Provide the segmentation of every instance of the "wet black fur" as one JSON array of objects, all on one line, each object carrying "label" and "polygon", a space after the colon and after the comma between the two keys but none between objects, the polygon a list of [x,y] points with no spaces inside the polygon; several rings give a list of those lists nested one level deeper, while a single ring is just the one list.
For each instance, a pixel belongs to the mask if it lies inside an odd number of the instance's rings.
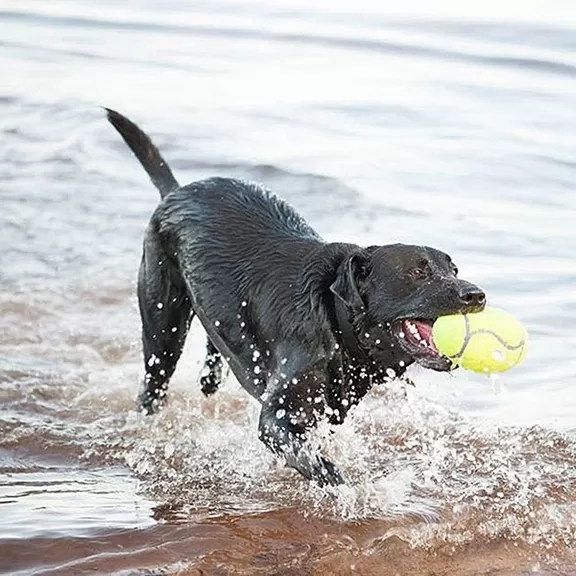
[{"label": "wet black fur", "polygon": [[[373,384],[384,381],[392,369],[399,377],[415,359],[399,345],[390,324],[402,318],[428,318],[483,306],[484,294],[475,286],[459,279],[448,255],[429,247],[400,245],[362,247],[346,243],[327,243],[287,204],[257,184],[226,178],[212,178],[180,187],[169,168],[145,133],[121,114],[108,109],[108,118],[134,152],[163,197],[152,217],[146,233],[138,283],[146,380],[140,398],[142,408],[151,414],[159,405],[179,359],[192,318],[197,315],[208,335],[207,359],[201,385],[206,395],[215,392],[220,382],[223,356],[241,385],[262,404],[258,436],[291,466],[321,485],[344,482],[335,466],[314,451],[307,442],[306,432],[325,416],[334,424],[342,421],[351,407],[359,402]],[[449,366],[431,363],[430,368],[446,370]]]}]

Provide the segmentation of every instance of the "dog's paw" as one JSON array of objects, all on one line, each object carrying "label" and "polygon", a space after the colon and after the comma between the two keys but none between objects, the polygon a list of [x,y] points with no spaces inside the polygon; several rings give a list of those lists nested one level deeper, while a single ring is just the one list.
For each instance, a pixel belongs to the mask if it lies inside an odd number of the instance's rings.
[{"label": "dog's paw", "polygon": [[288,463],[298,470],[301,474],[321,487],[330,486],[336,486],[346,483],[342,475],[334,464],[321,456],[308,454],[306,450],[302,450],[295,462]]},{"label": "dog's paw", "polygon": [[157,413],[160,409],[164,403],[165,399],[165,395],[159,397],[152,395],[149,391],[145,389],[138,396],[138,402],[139,408],[142,413],[146,415],[151,415]]},{"label": "dog's paw", "polygon": [[204,395],[207,396],[214,394],[218,389],[221,383],[222,378],[221,373],[215,372],[214,370],[210,370],[209,374],[202,375],[200,379],[201,389]]},{"label": "dog's paw", "polygon": [[342,475],[335,465],[331,462],[322,457],[318,457],[318,466],[315,466],[314,471],[313,479],[320,487],[329,486],[336,486],[346,483]]}]

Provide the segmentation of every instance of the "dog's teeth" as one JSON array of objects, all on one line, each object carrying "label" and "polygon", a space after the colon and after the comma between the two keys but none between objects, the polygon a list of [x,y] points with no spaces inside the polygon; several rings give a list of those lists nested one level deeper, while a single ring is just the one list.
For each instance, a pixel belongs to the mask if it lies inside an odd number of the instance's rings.
[{"label": "dog's teeth", "polygon": [[407,328],[410,333],[410,335],[414,337],[414,339],[420,342],[424,341],[423,340],[422,337],[417,328],[416,324],[408,320],[407,319],[406,324]]},{"label": "dog's teeth", "polygon": [[416,325],[411,322],[407,322],[408,329],[410,333],[416,336],[418,335],[418,331]]}]

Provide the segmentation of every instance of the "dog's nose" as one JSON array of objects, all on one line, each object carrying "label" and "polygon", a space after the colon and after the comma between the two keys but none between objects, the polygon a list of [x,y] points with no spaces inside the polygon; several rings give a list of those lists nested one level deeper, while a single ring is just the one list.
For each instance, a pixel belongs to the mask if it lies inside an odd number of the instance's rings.
[{"label": "dog's nose", "polygon": [[478,287],[472,284],[466,283],[461,285],[458,292],[459,299],[466,308],[467,312],[481,311],[484,307],[486,303],[486,297],[484,292]]}]

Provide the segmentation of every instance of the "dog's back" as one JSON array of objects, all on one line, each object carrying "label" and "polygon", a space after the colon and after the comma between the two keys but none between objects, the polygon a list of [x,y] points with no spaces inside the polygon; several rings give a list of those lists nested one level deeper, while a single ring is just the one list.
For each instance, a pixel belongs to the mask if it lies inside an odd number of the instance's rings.
[{"label": "dog's back", "polygon": [[260,185],[231,178],[213,177],[178,188],[165,197],[157,209],[157,217],[162,220],[162,232],[179,228],[183,222],[197,230],[204,240],[210,239],[215,243],[229,241],[232,249],[240,243],[265,238],[273,243],[275,239],[279,241],[300,240],[321,241],[320,237],[292,207]]}]

